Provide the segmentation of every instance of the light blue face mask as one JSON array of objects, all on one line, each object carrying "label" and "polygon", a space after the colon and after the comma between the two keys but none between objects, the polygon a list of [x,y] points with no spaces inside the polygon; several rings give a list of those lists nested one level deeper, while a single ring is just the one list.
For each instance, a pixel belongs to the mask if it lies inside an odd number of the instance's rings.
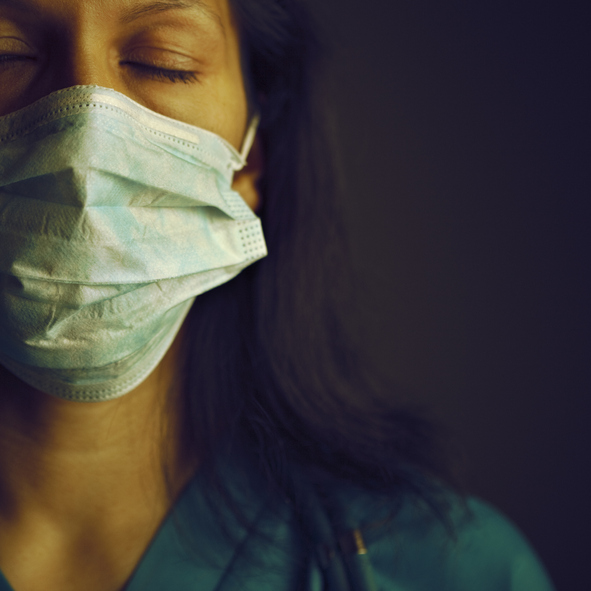
[{"label": "light blue face mask", "polygon": [[114,90],[93,86],[80,86],[58,91],[19,111],[0,118],[0,364],[37,389],[68,400],[97,401],[118,397],[138,386],[159,363],[175,337],[196,296],[223,283],[267,253],[259,220],[231,186],[234,172],[243,167],[257,127],[251,124],[241,155],[218,135],[154,113]]}]

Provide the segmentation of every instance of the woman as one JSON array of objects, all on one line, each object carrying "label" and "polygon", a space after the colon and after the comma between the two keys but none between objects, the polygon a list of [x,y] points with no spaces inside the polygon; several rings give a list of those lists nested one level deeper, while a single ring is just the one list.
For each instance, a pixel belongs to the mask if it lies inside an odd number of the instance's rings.
[{"label": "woman", "polygon": [[[0,589],[20,591],[207,589],[414,589],[545,590],[551,587],[531,550],[511,525],[484,504],[455,496],[429,425],[390,406],[390,393],[369,377],[349,348],[340,321],[348,259],[336,216],[334,187],[319,113],[312,92],[319,46],[307,9],[301,0],[61,0],[0,0],[0,162],[2,272],[0,463]],[[269,254],[266,258],[259,222],[251,211],[259,213]]]}]

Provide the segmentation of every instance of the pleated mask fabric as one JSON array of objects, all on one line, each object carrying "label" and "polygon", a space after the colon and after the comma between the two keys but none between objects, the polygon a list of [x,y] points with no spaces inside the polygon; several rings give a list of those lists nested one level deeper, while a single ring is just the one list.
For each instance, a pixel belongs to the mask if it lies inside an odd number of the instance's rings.
[{"label": "pleated mask fabric", "polygon": [[80,86],[63,89],[0,119],[0,363],[25,382],[42,391],[70,400],[98,401],[116,398],[135,388],[156,367],[172,343],[196,296],[229,280],[267,253],[260,220],[231,187],[234,173],[243,167],[256,129],[256,121],[249,128],[241,154],[217,134],[157,114],[112,89],[95,86]]}]

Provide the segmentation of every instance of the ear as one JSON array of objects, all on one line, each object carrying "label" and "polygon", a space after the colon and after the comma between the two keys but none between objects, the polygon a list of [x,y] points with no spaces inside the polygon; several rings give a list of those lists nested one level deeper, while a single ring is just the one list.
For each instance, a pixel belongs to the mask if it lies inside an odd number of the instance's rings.
[{"label": "ear", "polygon": [[253,144],[248,157],[246,166],[235,174],[232,185],[232,189],[240,194],[245,201],[254,212],[257,212],[261,204],[261,198],[258,183],[264,172],[264,157],[261,142],[257,136]]}]

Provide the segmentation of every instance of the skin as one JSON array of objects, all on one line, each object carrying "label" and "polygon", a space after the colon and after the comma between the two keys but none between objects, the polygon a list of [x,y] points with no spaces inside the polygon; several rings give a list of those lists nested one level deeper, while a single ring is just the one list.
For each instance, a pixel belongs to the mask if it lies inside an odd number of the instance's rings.
[{"label": "skin", "polygon": [[[180,431],[180,387],[177,380],[183,352],[181,332],[160,364],[141,386],[117,400],[97,403],[68,402],[34,390],[0,367],[0,568],[16,591],[122,591],[173,502],[163,477],[162,461],[169,465],[172,496],[179,493],[198,466],[198,457],[184,454],[173,434]],[[19,109],[54,91],[74,85],[94,84],[113,88],[154,111],[215,132],[239,149],[248,123],[248,109],[240,63],[238,35],[227,0],[203,0],[197,5],[173,8],[150,0],[0,0],[0,116]],[[254,210],[260,203],[256,184],[264,164],[256,141],[247,167],[235,176],[234,187]]]}]

